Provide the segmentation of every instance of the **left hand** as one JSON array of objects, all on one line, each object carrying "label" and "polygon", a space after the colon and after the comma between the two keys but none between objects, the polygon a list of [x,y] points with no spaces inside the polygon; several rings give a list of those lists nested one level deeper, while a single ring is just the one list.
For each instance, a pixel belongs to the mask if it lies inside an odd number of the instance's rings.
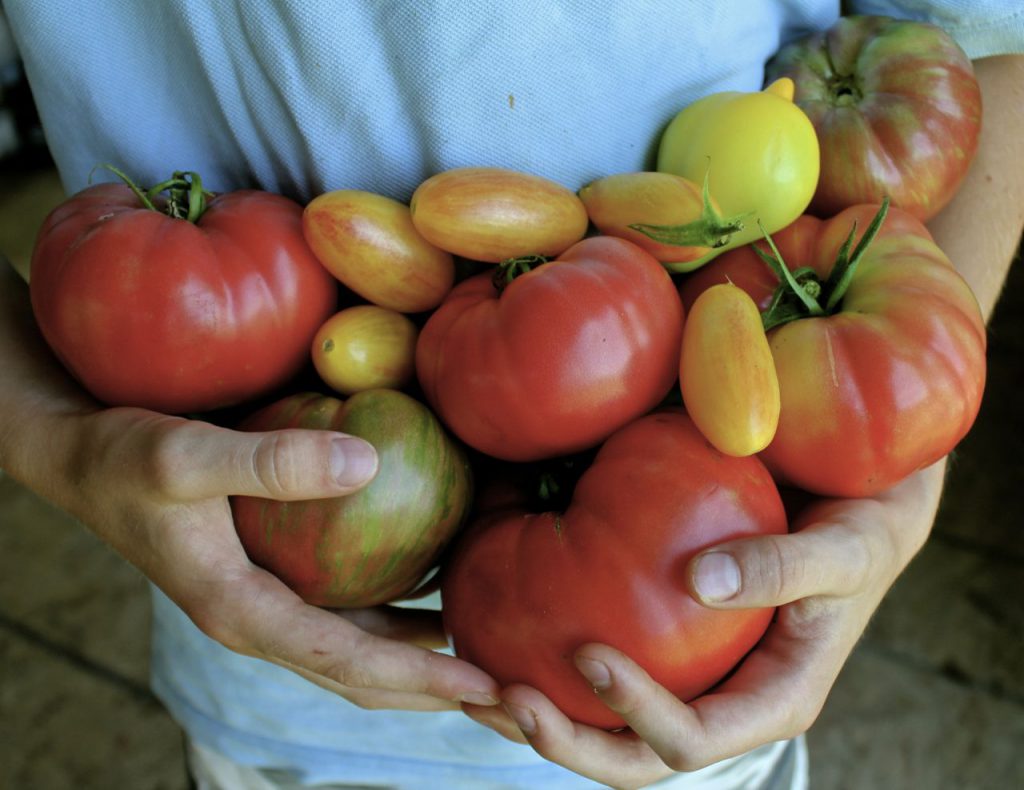
[{"label": "left hand", "polygon": [[680,771],[692,771],[768,743],[798,736],[814,723],[840,671],[889,587],[925,542],[933,524],[941,492],[945,463],[940,462],[907,478],[893,489],[866,500],[818,500],[798,515],[789,534],[738,540],[703,551],[688,566],[690,592],[699,602],[716,609],[778,606],[777,616],[760,642],[727,681],[689,703],[681,702],[624,654],[604,644],[582,644],[573,660],[603,702],[629,724],[629,730],[609,732],[571,722],[539,690],[523,685],[511,685],[502,691],[503,708],[462,705],[467,715],[514,740],[527,742],[543,757],[593,780],[616,787],[639,788]]}]

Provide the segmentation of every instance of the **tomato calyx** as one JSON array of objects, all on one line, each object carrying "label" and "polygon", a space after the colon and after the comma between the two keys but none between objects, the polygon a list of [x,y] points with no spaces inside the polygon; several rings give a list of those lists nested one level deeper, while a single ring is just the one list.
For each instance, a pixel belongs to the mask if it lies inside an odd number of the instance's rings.
[{"label": "tomato calyx", "polygon": [[548,262],[551,258],[534,254],[506,259],[498,264],[492,276],[492,284],[499,294],[515,279],[530,271],[535,267]]},{"label": "tomato calyx", "polygon": [[843,297],[848,289],[858,265],[868,247],[876,236],[887,214],[890,202],[887,196],[856,246],[852,245],[858,228],[855,221],[838,253],[827,280],[823,282],[812,268],[805,267],[790,271],[770,235],[762,230],[771,252],[767,253],[755,244],[752,249],[772,270],[780,281],[769,305],[761,314],[765,331],[798,319],[808,317],[825,317],[839,311]]},{"label": "tomato calyx", "polygon": [[661,225],[640,223],[628,224],[628,228],[639,232],[658,243],[674,246],[687,247],[719,248],[728,244],[733,234],[745,229],[744,219],[753,212],[747,212],[726,218],[715,208],[710,199],[708,176],[706,171],[702,188],[702,212],[699,218],[691,222],[678,225]]},{"label": "tomato calyx", "polygon": [[[121,170],[110,164],[101,165],[115,174],[129,187],[146,209],[161,212],[173,218],[186,220],[195,224],[206,209],[207,200],[214,195],[203,189],[200,175],[193,171],[175,171],[171,178],[144,190],[136,184]],[[163,192],[167,193],[162,211],[156,204],[158,197]]]}]

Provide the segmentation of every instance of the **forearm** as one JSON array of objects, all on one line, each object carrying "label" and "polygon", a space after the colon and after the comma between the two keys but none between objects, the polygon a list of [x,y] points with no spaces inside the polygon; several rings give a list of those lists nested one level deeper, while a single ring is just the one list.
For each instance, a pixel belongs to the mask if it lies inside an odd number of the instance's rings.
[{"label": "forearm", "polygon": [[953,201],[928,224],[939,245],[946,253],[974,290],[985,318],[989,317],[997,300],[1024,227],[1024,113],[1024,55],[1009,55],[980,59],[974,63],[983,98],[983,121],[978,151],[966,178]]}]

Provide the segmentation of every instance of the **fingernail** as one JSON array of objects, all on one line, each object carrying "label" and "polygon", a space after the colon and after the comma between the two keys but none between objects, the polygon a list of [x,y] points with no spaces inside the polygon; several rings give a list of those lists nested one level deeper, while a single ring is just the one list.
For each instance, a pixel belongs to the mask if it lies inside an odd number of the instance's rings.
[{"label": "fingernail", "polygon": [[459,697],[459,701],[474,705],[485,706],[492,706],[497,704],[498,700],[492,696],[484,692],[467,692]]},{"label": "fingernail", "polygon": [[739,592],[741,581],[740,569],[733,557],[725,552],[709,552],[698,559],[693,574],[694,587],[701,598],[706,601],[713,602],[721,602],[729,600]]},{"label": "fingernail", "polygon": [[537,730],[536,715],[531,709],[505,702],[504,707],[509,716],[514,720],[516,724],[524,735],[529,736],[533,735]]},{"label": "fingernail", "polygon": [[375,474],[377,470],[377,455],[375,449],[366,441],[352,437],[344,437],[333,440],[330,457],[331,471],[338,483],[345,486],[359,485],[368,482]]},{"label": "fingernail", "polygon": [[600,661],[583,657],[578,657],[575,662],[578,669],[584,676],[596,691],[607,689],[611,684],[611,676],[607,665]]}]

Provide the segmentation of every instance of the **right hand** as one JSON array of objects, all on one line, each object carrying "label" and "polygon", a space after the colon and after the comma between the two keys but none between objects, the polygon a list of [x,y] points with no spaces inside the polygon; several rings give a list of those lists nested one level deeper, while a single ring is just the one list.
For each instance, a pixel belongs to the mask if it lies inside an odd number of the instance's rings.
[{"label": "right hand", "polygon": [[204,633],[234,651],[282,665],[363,707],[423,710],[458,709],[459,703],[496,704],[499,688],[486,673],[458,659],[428,649],[446,644],[438,612],[382,607],[334,612],[307,605],[276,577],[249,562],[233,526],[228,495],[249,495],[287,501],[344,495],[363,487],[376,473],[377,459],[372,447],[363,440],[328,431],[302,430],[244,433],[133,407],[63,414],[50,432],[60,448],[71,447],[41,492],[83,522],[148,577],[191,618]]}]

